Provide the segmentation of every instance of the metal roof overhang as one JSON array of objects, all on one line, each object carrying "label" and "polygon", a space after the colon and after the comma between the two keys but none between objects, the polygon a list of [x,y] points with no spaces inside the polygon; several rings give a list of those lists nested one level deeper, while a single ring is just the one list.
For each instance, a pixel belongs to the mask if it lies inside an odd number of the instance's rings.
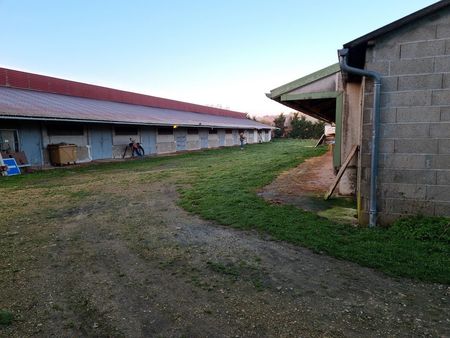
[{"label": "metal roof overhang", "polygon": [[335,91],[331,92],[318,92],[314,93],[294,94],[287,94],[281,95],[281,102],[291,102],[299,107],[303,107],[302,111],[309,112],[319,119],[328,122],[335,122],[335,117],[336,99],[340,94],[340,92]]},{"label": "metal roof overhang", "polygon": [[114,124],[160,126],[171,126],[209,128],[267,129],[273,129],[273,127],[251,120],[231,117],[180,111],[106,101],[69,96],[35,91],[0,87],[0,119],[9,120],[28,120],[54,122],[70,122],[104,124]]},{"label": "metal roof overhang", "polygon": [[276,100],[284,105],[289,107],[295,110],[300,111],[308,115],[323,121],[331,123],[335,122],[336,98],[339,93],[337,92],[333,96],[321,98],[286,98],[281,97],[280,100]]},{"label": "metal roof overhang", "polygon": [[266,95],[269,98],[295,110],[300,111],[310,116],[329,123],[335,122],[336,118],[336,99],[341,93],[337,91],[327,91],[300,93],[292,93],[297,89],[308,86],[313,83],[322,79],[327,78],[340,71],[340,65],[337,63],[320,70],[296,80],[276,88]]}]

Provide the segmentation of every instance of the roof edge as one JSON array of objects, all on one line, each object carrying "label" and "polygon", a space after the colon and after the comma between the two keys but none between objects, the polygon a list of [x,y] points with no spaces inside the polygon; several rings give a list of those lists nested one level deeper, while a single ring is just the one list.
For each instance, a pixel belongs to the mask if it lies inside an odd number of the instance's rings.
[{"label": "roof edge", "polygon": [[170,109],[189,112],[246,119],[246,113],[196,104],[127,91],[64,79],[11,69],[0,67],[0,86],[5,87],[37,91],[56,94],[86,98],[145,106]]},{"label": "roof edge", "polygon": [[334,64],[319,70],[315,72],[293,81],[281,86],[274,89],[265,95],[272,99],[273,99],[282,95],[297,88],[316,81],[331,75],[335,73],[340,72],[340,66],[338,62]]},{"label": "roof edge", "polygon": [[379,37],[414,21],[421,18],[431,14],[437,11],[446,7],[450,6],[450,0],[443,0],[428,6],[390,23],[369,33],[366,34],[343,45],[344,48],[353,48],[357,46],[368,42],[368,41]]},{"label": "roof edge", "polygon": [[[158,123],[136,122],[123,121],[95,120],[84,119],[68,118],[54,118],[39,116],[41,117],[36,117],[16,115],[0,115],[0,120],[12,120],[35,121],[54,122],[87,123],[97,124],[118,125],[153,126],[151,127],[169,127],[173,126],[173,123]],[[188,128],[201,128],[224,129],[231,129],[235,128],[242,129],[258,129],[256,130],[265,129],[275,129],[275,127],[261,123],[262,122],[255,121],[259,126],[254,125],[252,126],[240,124],[234,125],[225,125],[203,124],[177,124],[177,127]]]}]

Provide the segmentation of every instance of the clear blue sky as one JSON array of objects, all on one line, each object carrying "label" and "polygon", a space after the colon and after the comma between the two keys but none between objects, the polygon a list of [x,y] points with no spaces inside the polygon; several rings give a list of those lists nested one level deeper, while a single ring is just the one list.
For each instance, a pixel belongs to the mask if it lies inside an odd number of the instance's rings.
[{"label": "clear blue sky", "polygon": [[290,110],[264,97],[264,93],[278,86],[337,62],[337,50],[345,43],[435,2],[423,0],[396,1],[388,0],[367,1],[245,0],[121,0],[0,0],[0,10],[2,21],[2,50],[0,57],[0,66],[127,90],[207,105],[213,105],[249,113],[253,115],[276,114]]}]

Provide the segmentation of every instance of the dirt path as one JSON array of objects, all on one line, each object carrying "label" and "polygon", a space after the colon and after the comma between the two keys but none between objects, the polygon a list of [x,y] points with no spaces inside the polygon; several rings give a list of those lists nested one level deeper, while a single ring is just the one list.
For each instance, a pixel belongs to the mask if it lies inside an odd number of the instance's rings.
[{"label": "dirt path", "polygon": [[304,194],[321,195],[328,190],[335,177],[333,173],[332,158],[332,153],[331,150],[321,156],[315,157],[308,159],[297,167],[285,172],[278,176],[276,180],[264,188],[264,192],[268,194],[271,192],[275,194],[292,196]]},{"label": "dirt path", "polygon": [[332,162],[332,154],[331,150],[321,156],[314,157],[307,160],[296,167],[281,174],[270,184],[261,189],[258,193],[260,196],[272,203],[293,205],[304,210],[318,213],[320,216],[328,218],[336,222],[342,222],[348,224],[357,224],[357,214],[355,204],[351,197],[344,198],[340,197],[324,201],[323,197],[335,179]]},{"label": "dirt path", "polygon": [[322,197],[331,185],[334,179],[332,163],[332,152],[329,151],[322,156],[310,158],[296,167],[279,175],[273,182],[262,189],[259,194],[266,199],[274,203],[282,203],[296,205],[307,211],[317,211],[329,208],[329,204],[322,202]]},{"label": "dirt path", "polygon": [[207,222],[185,212],[176,205],[177,196],[175,184],[159,179],[152,183],[131,186],[126,178],[107,177],[100,180],[76,183],[96,190],[95,196],[85,195],[79,202],[56,205],[50,213],[34,215],[44,223],[33,222],[25,217],[7,228],[9,245],[27,253],[27,258],[9,257],[1,265],[0,308],[12,309],[17,319],[12,326],[0,327],[0,337],[54,336],[63,337],[85,336],[108,337],[372,337],[450,336],[449,288],[441,285],[416,283],[408,280],[390,278],[372,270],[262,237],[256,233],[239,231]]}]

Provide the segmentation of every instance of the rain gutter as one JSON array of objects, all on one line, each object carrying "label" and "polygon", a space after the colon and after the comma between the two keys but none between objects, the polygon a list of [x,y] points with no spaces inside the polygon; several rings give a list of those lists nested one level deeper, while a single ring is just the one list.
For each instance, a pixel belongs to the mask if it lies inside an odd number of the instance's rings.
[{"label": "rain gutter", "polygon": [[365,77],[371,77],[374,81],[374,98],[373,103],[372,126],[372,147],[371,158],[370,181],[370,195],[369,218],[369,227],[375,227],[377,223],[377,188],[378,166],[378,151],[379,135],[380,113],[380,108],[381,74],[377,72],[353,67],[348,65],[347,58],[349,50],[347,49],[340,49],[338,52],[341,70],[345,72]]}]

